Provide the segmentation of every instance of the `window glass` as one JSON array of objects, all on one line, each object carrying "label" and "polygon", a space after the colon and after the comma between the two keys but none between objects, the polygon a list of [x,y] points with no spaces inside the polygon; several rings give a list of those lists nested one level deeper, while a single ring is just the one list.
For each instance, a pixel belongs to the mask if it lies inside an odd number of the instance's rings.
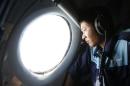
[{"label": "window glass", "polygon": [[33,20],[27,25],[22,33],[21,38],[20,36],[19,47],[19,52],[21,61],[26,68],[30,71],[34,73],[45,73],[52,70],[53,69],[61,62],[64,57],[65,53],[66,53],[69,46],[70,40],[70,31],[68,23],[63,17],[56,15],[52,15],[48,14],[50,15],[42,15],[38,17]]}]

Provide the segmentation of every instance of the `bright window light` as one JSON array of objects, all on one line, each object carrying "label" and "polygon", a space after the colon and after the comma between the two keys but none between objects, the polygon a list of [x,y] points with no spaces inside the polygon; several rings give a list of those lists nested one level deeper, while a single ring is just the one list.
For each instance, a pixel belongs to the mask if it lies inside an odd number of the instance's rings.
[{"label": "bright window light", "polygon": [[69,26],[66,20],[63,18],[59,16],[50,14],[48,15],[42,15],[36,18],[27,25],[24,30],[20,38],[19,44],[19,48],[20,58],[24,66],[30,71],[37,73],[44,73],[49,71],[55,68],[62,60],[69,46],[70,40],[70,31]]}]

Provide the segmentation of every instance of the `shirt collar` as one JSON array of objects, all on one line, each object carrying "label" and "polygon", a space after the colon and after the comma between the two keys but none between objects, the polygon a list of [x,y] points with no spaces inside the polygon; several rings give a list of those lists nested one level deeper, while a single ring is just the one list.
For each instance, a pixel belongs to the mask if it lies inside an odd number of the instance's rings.
[{"label": "shirt collar", "polygon": [[96,57],[100,57],[99,54],[100,52],[100,54],[103,53],[103,49],[99,46],[95,46],[97,47],[94,47],[94,50],[93,55]]}]

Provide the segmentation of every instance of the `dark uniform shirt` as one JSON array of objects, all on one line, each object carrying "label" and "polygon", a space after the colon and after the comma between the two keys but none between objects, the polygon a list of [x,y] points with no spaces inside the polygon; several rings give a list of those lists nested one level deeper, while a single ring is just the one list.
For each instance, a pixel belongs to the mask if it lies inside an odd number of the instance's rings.
[{"label": "dark uniform shirt", "polygon": [[[83,49],[82,51],[75,62],[74,63],[70,68],[69,73],[71,75],[72,79],[76,81],[77,82],[76,85],[81,86],[100,86],[102,84],[102,86],[130,86],[130,33],[128,33],[130,30],[127,30],[120,34],[120,35],[117,39],[113,47],[109,45],[113,45],[114,42],[106,43],[106,50],[104,51],[104,55],[101,57],[97,54],[99,50],[101,50],[98,46],[91,48],[90,48],[86,45],[82,47]],[[103,68],[102,73],[103,71],[102,83],[101,82],[100,78],[101,74],[101,63],[102,59],[100,58],[105,58],[103,66],[104,64],[105,66]],[[109,54],[112,53],[111,55]],[[124,34],[124,38],[123,36]],[[111,47],[113,48],[110,48]]]}]

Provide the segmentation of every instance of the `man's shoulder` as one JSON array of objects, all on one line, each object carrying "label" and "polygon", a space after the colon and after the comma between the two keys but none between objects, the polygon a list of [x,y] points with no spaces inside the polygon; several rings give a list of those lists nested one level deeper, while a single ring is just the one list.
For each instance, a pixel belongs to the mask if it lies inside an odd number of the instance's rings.
[{"label": "man's shoulder", "polygon": [[79,48],[78,52],[76,56],[76,61],[75,62],[81,65],[87,63],[86,61],[88,61],[88,57],[89,58],[91,54],[90,53],[90,47],[86,44],[81,44]]},{"label": "man's shoulder", "polygon": [[118,40],[124,40],[130,42],[130,28],[128,28],[126,29],[121,31],[117,34]]},{"label": "man's shoulder", "polygon": [[115,53],[115,48],[117,50],[121,50],[119,49],[123,48],[124,44],[127,44],[127,42],[130,42],[130,28],[120,31],[111,38],[111,39],[106,42],[105,48],[105,52],[106,56],[111,57],[112,57],[113,53],[114,51]]},{"label": "man's shoulder", "polygon": [[84,43],[79,46],[78,54],[82,55],[86,53],[89,53],[90,52],[90,48],[88,44],[86,43]]}]

